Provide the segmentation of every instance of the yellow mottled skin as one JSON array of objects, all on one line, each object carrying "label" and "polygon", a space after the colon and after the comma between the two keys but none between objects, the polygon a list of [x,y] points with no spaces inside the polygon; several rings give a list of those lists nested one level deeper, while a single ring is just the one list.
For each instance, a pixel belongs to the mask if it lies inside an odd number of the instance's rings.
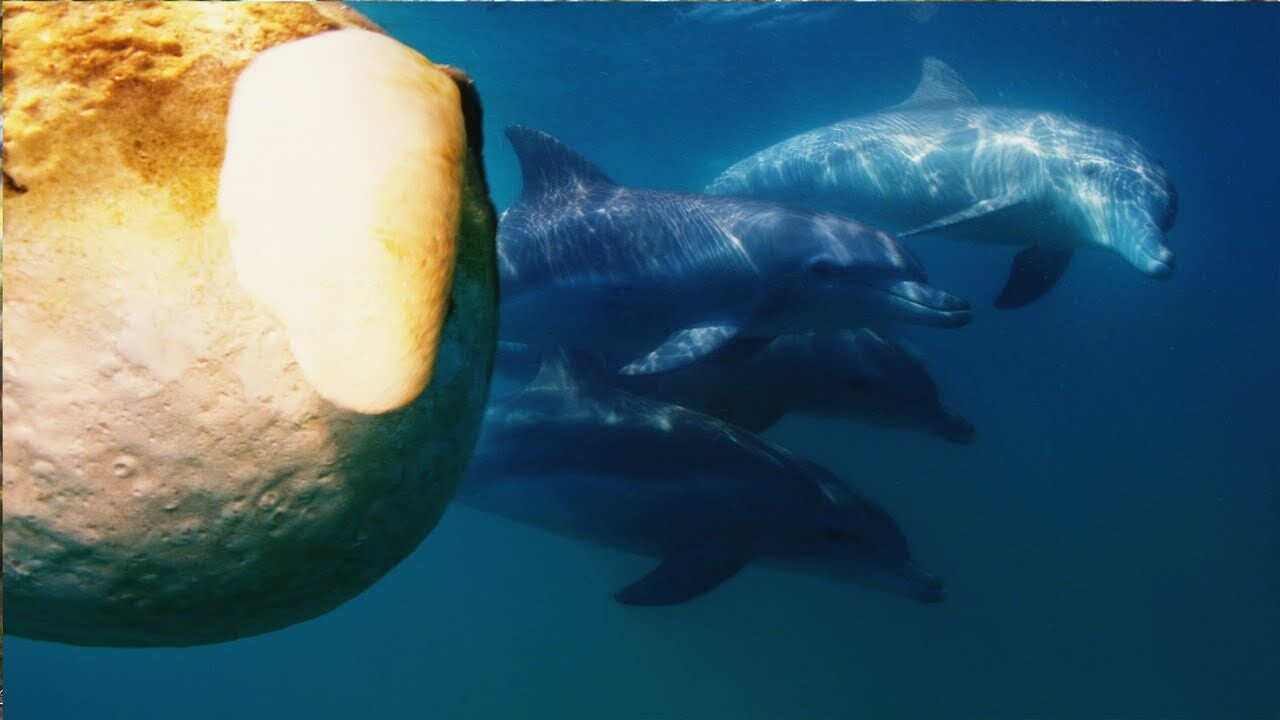
[{"label": "yellow mottled skin", "polygon": [[384,35],[361,30],[342,30],[283,45],[262,53],[238,78],[228,117],[228,143],[219,192],[220,213],[228,233],[240,283],[282,321],[304,376],[327,400],[356,411],[383,412],[401,407],[417,396],[429,380],[452,275],[465,143],[458,89],[452,78],[416,53]]},{"label": "yellow mottled skin", "polygon": [[[351,411],[326,399],[300,370],[283,322],[241,284],[217,205],[228,105],[239,72],[263,49],[341,28],[377,29],[352,11],[333,3],[5,3],[3,7],[4,225],[3,347],[5,631],[33,638],[93,645],[186,645],[221,641],[274,629],[318,615],[360,592],[411,551],[434,526],[456,485],[476,436],[485,398],[496,330],[493,214],[471,153],[405,160],[450,163],[462,221],[439,231],[456,238],[454,279],[433,290],[456,308],[444,318],[428,388],[398,410],[374,415]],[[457,104],[451,87],[440,97]]]}]

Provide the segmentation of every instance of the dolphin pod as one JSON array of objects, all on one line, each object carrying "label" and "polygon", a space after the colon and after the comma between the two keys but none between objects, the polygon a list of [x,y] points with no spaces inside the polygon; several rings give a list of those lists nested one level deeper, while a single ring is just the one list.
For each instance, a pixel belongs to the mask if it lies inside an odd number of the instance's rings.
[{"label": "dolphin pod", "polygon": [[1076,249],[1093,248],[1115,252],[1148,277],[1167,278],[1174,270],[1174,257],[1163,241],[1176,216],[1177,194],[1162,164],[1130,137],[1054,113],[981,105],[957,73],[939,59],[926,58],[918,87],[906,101],[884,110],[806,132],[764,149],[730,167],[712,182],[707,192],[731,196],[793,201],[844,213],[901,231],[902,236],[931,233],[968,241],[1026,246],[1015,256],[1007,283],[994,304],[1003,308],[1023,306],[1045,294],[1060,279]]},{"label": "dolphin pod", "polygon": [[1151,277],[1168,277],[1175,263],[1163,239],[1176,217],[1177,196],[1162,165],[1132,139],[1058,114],[981,106],[956,72],[929,57],[918,87],[907,100],[886,110],[801,134],[750,156],[721,173],[702,194],[625,187],[552,136],[519,126],[506,130],[522,169],[523,193],[499,221],[498,248],[503,317],[497,373],[510,377],[540,371],[523,389],[491,402],[479,447],[457,497],[463,504],[561,534],[660,559],[655,568],[614,595],[631,605],[672,605],[700,597],[753,563],[809,571],[931,602],[943,599],[942,582],[917,567],[897,522],[831,472],[760,437],[787,414],[834,418],[929,433],[960,445],[974,441],[974,427],[944,403],[923,362],[884,332],[895,323],[956,327],[971,319],[968,304],[928,284],[924,268],[897,238],[933,233],[963,240],[1021,245],[996,306],[1026,306],[1052,289],[1078,248],[1109,249]]},{"label": "dolphin pod", "polygon": [[621,372],[635,374],[669,371],[688,364],[735,338],[772,338],[785,333],[853,328],[895,321],[953,327],[970,321],[969,304],[928,285],[923,268],[909,251],[888,234],[836,215],[777,203],[623,187],[614,183],[592,164],[548,134],[516,126],[506,131],[522,166],[523,190],[518,202],[501,217],[498,243],[504,339],[546,348],[560,346],[631,355]]},{"label": "dolphin pod", "polygon": [[942,600],[942,582],[915,566],[902,531],[883,509],[853,492],[834,474],[744,430],[692,410],[636,396],[595,379],[590,371],[569,370],[570,361],[553,353],[533,382],[517,394],[490,406],[470,470],[456,497],[465,505],[565,535],[660,558],[659,566],[614,595],[619,602],[636,605],[667,605],[681,603],[713,589],[753,561],[806,571],[898,592],[926,603]]}]

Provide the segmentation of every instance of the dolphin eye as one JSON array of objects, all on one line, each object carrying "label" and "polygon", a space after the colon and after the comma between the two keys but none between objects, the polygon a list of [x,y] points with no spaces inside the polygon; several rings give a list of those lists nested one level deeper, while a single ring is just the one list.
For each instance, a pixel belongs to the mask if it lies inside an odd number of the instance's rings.
[{"label": "dolphin eye", "polygon": [[807,268],[810,274],[819,279],[830,279],[836,276],[840,272],[840,267],[833,258],[825,256],[821,256],[808,261]]},{"label": "dolphin eye", "polygon": [[1101,170],[1101,164],[1096,162],[1085,162],[1082,167],[1082,171],[1085,176],[1092,178],[1097,176]]},{"label": "dolphin eye", "polygon": [[845,384],[847,389],[858,392],[868,392],[874,388],[871,382],[866,376],[856,376],[858,377],[847,378]]}]

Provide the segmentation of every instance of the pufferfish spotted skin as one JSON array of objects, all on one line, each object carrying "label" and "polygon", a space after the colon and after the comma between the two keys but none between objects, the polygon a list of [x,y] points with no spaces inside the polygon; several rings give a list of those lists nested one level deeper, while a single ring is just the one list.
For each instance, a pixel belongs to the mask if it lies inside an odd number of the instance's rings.
[{"label": "pufferfish spotted skin", "polygon": [[337,3],[17,3],[3,8],[4,224],[4,571],[9,633],[84,645],[194,645],[266,632],[322,614],[368,587],[416,547],[437,522],[470,455],[483,410],[496,333],[495,220],[481,171],[478,95],[461,72],[434,64]]}]

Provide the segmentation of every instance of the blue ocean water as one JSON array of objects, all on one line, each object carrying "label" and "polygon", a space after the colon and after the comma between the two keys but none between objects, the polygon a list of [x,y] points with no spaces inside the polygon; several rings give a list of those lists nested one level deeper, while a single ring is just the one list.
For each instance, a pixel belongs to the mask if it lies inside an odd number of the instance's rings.
[{"label": "blue ocean water", "polygon": [[1180,265],[1169,281],[1147,280],[1111,254],[1083,253],[1053,292],[1028,308],[1000,313],[989,306],[1008,268],[1010,250],[922,238],[911,242],[936,284],[974,301],[978,316],[965,329],[911,331],[948,400],[976,423],[979,441],[962,448],[922,435],[828,421],[786,420],[767,436],[832,469],[890,510],[906,531],[919,562],[947,580],[948,600],[930,607],[859,588],[755,567],[693,604],[657,609],[620,607],[610,596],[653,562],[566,540],[455,506],[417,552],[372,589],[325,617],[269,635],[216,646],[178,650],[84,649],[5,638],[9,713],[15,718],[807,718],[811,717],[1280,718],[1280,333],[1280,174],[1280,15],[1272,5],[910,5],[361,4],[360,9],[400,39],[473,75],[486,105],[486,157],[495,203],[507,208],[520,192],[518,166],[500,131],[509,123],[530,125],[562,137],[624,184],[697,191],[731,162],[794,133],[899,102],[914,88],[922,56],[939,56],[957,70],[982,101],[1065,112],[1131,134],[1165,162],[1179,190],[1180,213],[1169,240]]}]

